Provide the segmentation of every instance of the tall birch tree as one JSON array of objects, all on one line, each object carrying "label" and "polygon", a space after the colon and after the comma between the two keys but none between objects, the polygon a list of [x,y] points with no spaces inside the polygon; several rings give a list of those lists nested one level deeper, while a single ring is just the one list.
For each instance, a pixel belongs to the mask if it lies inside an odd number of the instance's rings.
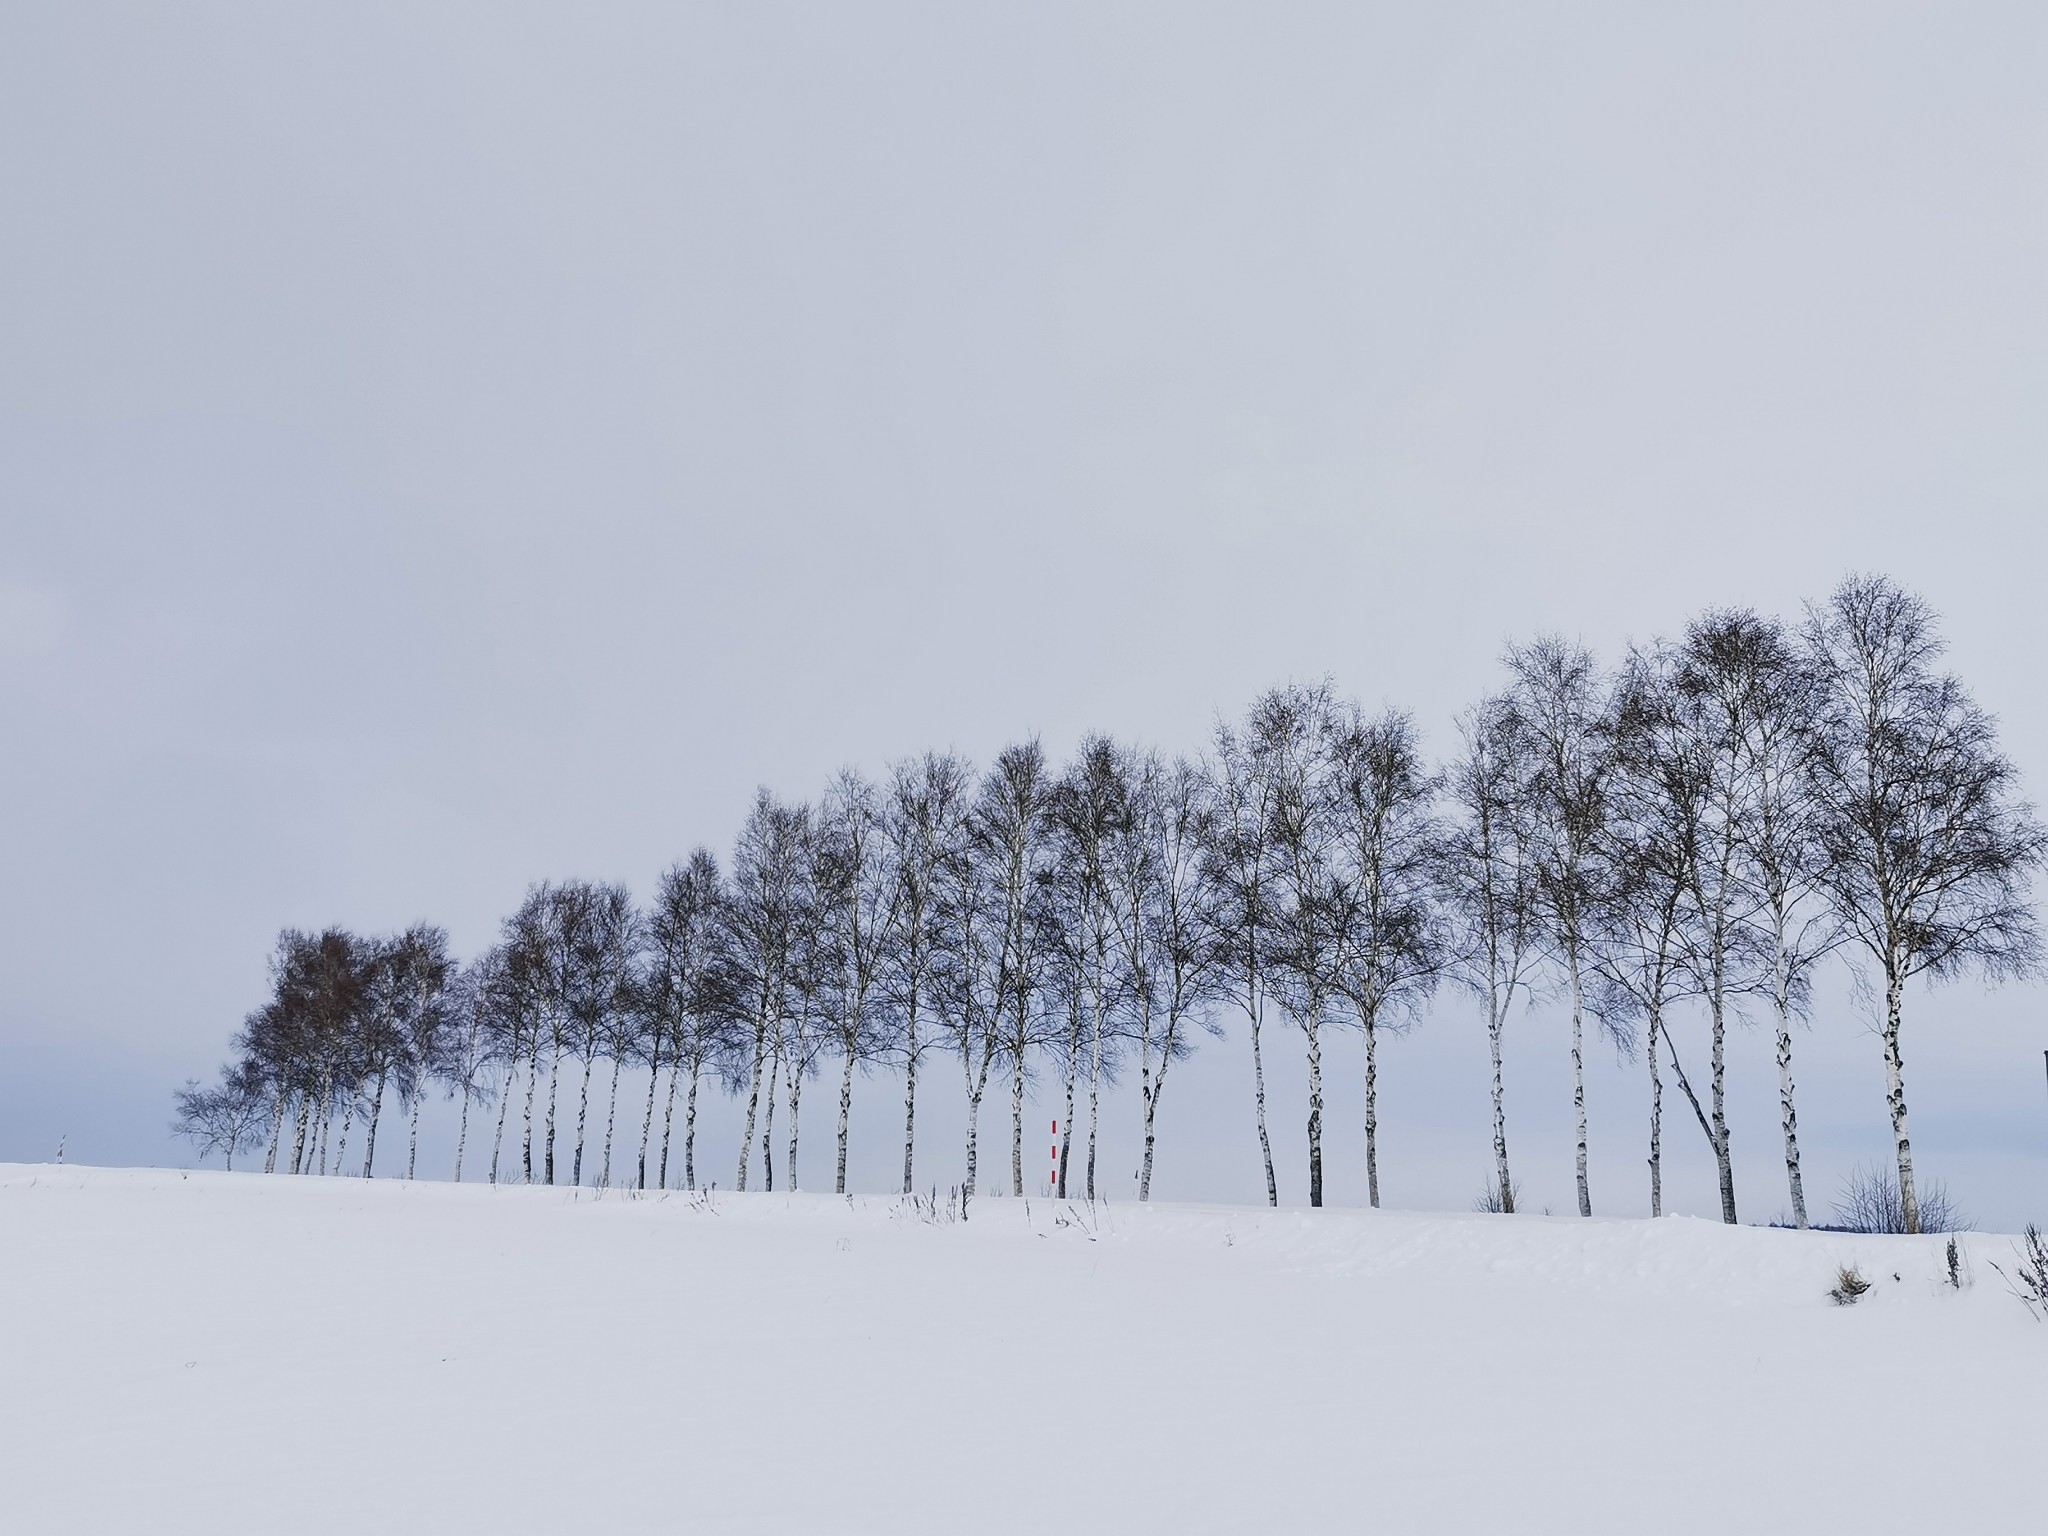
[{"label": "tall birch tree", "polygon": [[941,965],[946,940],[945,885],[947,872],[963,854],[971,792],[971,770],[963,760],[954,755],[928,753],[920,759],[899,764],[893,769],[884,822],[888,864],[895,876],[894,904],[898,918],[882,958],[882,994],[894,1053],[905,1071],[903,1194],[913,1193],[918,1071],[933,1042]]},{"label": "tall birch tree", "polygon": [[1274,689],[1255,703],[1245,729],[1256,770],[1269,780],[1267,848],[1271,856],[1269,950],[1265,963],[1273,997],[1303,1034],[1308,1076],[1308,1186],[1310,1207],[1324,1205],[1323,1121],[1324,1117],[1323,1031],[1340,996],[1347,910],[1339,864],[1344,833],[1334,791],[1333,755],[1339,722],[1329,683]]},{"label": "tall birch tree", "polygon": [[1083,1182],[1087,1198],[1094,1199],[1102,1087],[1115,1077],[1117,1045],[1115,1010],[1123,1006],[1130,983],[1118,946],[1109,871],[1115,846],[1131,816],[1131,799],[1125,752],[1110,737],[1098,734],[1087,737],[1055,790],[1053,818],[1058,843],[1053,875],[1061,930],[1061,967],[1072,984],[1058,1041],[1064,1087],[1055,1194],[1066,1198],[1078,1124],[1077,1087],[1084,1063],[1089,1104]]},{"label": "tall birch tree", "polygon": [[1841,944],[1844,931],[1825,894],[1826,852],[1820,836],[1825,806],[1816,777],[1821,720],[1816,676],[1795,640],[1776,620],[1755,620],[1749,640],[1755,651],[1756,703],[1743,744],[1743,767],[1750,780],[1750,815],[1742,833],[1742,874],[1752,890],[1748,904],[1757,933],[1753,947],[1763,956],[1774,1023],[1781,1131],[1792,1216],[1798,1228],[1808,1227],[1792,1068],[1792,1023],[1808,1011],[1813,968]]},{"label": "tall birch tree", "polygon": [[1756,778],[1749,770],[1749,747],[1763,703],[1766,661],[1761,623],[1750,613],[1712,612],[1691,622],[1673,658],[1671,695],[1694,756],[1700,789],[1700,834],[1690,868],[1686,921],[1680,927],[1687,960],[1706,1006],[1710,1031],[1710,1137],[1716,1161],[1722,1219],[1732,1225],[1738,1220],[1726,1095],[1726,1040],[1733,994],[1754,990],[1759,979],[1753,953],[1755,885],[1746,878],[1744,848],[1755,811]]},{"label": "tall birch tree", "polygon": [[1195,1029],[1221,1034],[1207,1014],[1222,990],[1223,946],[1214,891],[1205,874],[1205,857],[1214,839],[1215,808],[1210,775],[1195,763],[1179,758],[1172,763],[1155,765],[1147,775],[1150,791],[1141,798],[1141,822],[1155,850],[1151,860],[1153,893],[1148,915],[1153,931],[1150,945],[1156,998],[1140,1036],[1143,1150],[1139,1182],[1139,1200],[1149,1202],[1156,1152],[1159,1107],[1171,1064],[1193,1053]]},{"label": "tall birch tree", "polygon": [[1267,1120],[1262,1048],[1263,1014],[1272,992],[1268,956],[1272,943],[1275,901],[1272,845],[1274,781],[1255,749],[1250,722],[1238,727],[1219,721],[1215,731],[1215,815],[1203,866],[1215,905],[1223,983],[1247,1019],[1253,1069],[1254,1119],[1269,1205],[1278,1205],[1277,1183]]},{"label": "tall birch tree", "polygon": [[[743,1041],[746,1060],[746,1104],[736,1188],[745,1191],[766,1069],[780,1065],[779,1049],[796,979],[794,973],[807,900],[808,809],[780,802],[762,788],[736,842],[728,899],[720,907],[721,964],[731,979],[729,993]],[[764,1146],[764,1174],[771,1166]]]},{"label": "tall birch tree", "polygon": [[1368,720],[1354,705],[1337,715],[1331,742],[1331,795],[1335,822],[1338,899],[1336,984],[1356,1016],[1365,1044],[1364,1123],[1368,1202],[1376,1209],[1380,1203],[1378,1152],[1378,1045],[1381,1031],[1416,1021],[1442,973],[1447,947],[1438,901],[1437,860],[1443,834],[1433,812],[1441,781],[1425,764],[1412,716],[1391,710]]},{"label": "tall birch tree", "polygon": [[656,1080],[665,1066],[667,1087],[655,1187],[668,1188],[668,1168],[676,1104],[681,1083],[687,1079],[683,1149],[684,1189],[695,1190],[695,1133],[700,1086],[706,1074],[731,1061],[734,1055],[733,1010],[722,992],[720,925],[725,892],[714,856],[702,847],[662,874],[646,918],[646,959],[638,992],[653,1060],[638,1182],[643,1187]]},{"label": "tall birch tree", "polygon": [[2048,847],[2031,807],[2018,798],[2017,772],[1999,749],[1995,724],[1953,676],[1936,669],[1943,649],[1934,614],[1923,600],[1882,577],[1851,577],[1808,615],[1805,638],[1818,687],[1821,733],[1816,765],[1824,808],[1819,836],[1826,854],[1824,885],[1845,931],[1878,968],[1884,994],[1883,1053],[1904,1225],[1910,1233],[1922,1229],[1903,1077],[1901,1038],[1906,984],[1918,975],[1936,982],[1972,972],[1993,980],[2037,971],[2042,943],[2029,887]]},{"label": "tall birch tree", "polygon": [[1508,699],[1530,754],[1529,799],[1532,813],[1535,889],[1545,937],[1561,973],[1570,1006],[1572,1080],[1576,1141],[1575,1168],[1579,1214],[1590,1217],[1589,1143],[1584,1074],[1585,954],[1589,925],[1601,896],[1600,836],[1612,763],[1612,719],[1605,685],[1591,653],[1554,635],[1510,647],[1505,660],[1512,679]]},{"label": "tall birch tree", "polygon": [[845,1194],[854,1075],[880,1064],[892,1044],[882,1001],[888,962],[901,937],[903,885],[886,828],[886,806],[872,784],[850,770],[837,776],[824,798],[815,846],[813,884],[816,895],[821,963],[820,1006],[841,1061],[836,1140],[835,1193]]},{"label": "tall birch tree", "polygon": [[[1650,1092],[1648,1168],[1652,1217],[1663,1215],[1663,1079],[1660,1062],[1668,1006],[1692,992],[1682,932],[1702,833],[1704,790],[1690,731],[1673,702],[1671,655],[1661,648],[1632,654],[1618,689],[1614,772],[1602,832],[1602,859],[1611,876],[1595,909],[1589,958],[1596,982],[1591,1006],[1617,1038],[1635,1018],[1642,1018]],[[1701,1127],[1713,1145],[1713,1130],[1702,1114]]]},{"label": "tall birch tree", "polygon": [[[423,923],[414,925],[388,942],[382,960],[388,979],[392,1017],[399,1039],[399,1084],[408,1112],[407,1180],[416,1177],[421,1106],[434,1084],[454,1078],[453,1053],[459,1026],[458,968],[444,928]],[[366,1155],[365,1173],[371,1162]]]},{"label": "tall birch tree", "polygon": [[949,1046],[961,1063],[967,1108],[966,1169],[961,1188],[963,1215],[977,1189],[979,1111],[993,1067],[1002,1055],[1005,1025],[1011,1009],[1029,1009],[1037,986],[1039,962],[1032,910],[1038,899],[1034,857],[1042,841],[1049,783],[1042,752],[1035,739],[1004,749],[984,777],[976,796],[966,836],[941,868],[940,893],[945,939],[940,951],[939,982],[944,1003],[941,1024]]}]

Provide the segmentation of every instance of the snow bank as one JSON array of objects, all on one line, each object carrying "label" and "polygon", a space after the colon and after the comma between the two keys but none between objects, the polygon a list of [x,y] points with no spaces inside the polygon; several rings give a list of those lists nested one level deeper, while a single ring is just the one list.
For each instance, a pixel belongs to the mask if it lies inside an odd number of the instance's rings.
[{"label": "snow bank", "polygon": [[[2043,1432],[2048,1337],[1991,1272],[2010,1240],[1973,1233],[1962,1241],[1974,1286],[1949,1290],[1941,1239],[1862,1238],[1664,1222],[1158,1206],[1146,1209],[984,1198],[967,1225],[925,1222],[893,1198],[718,1194],[708,1199],[378,1181],[0,1165],[0,1498],[9,1532],[943,1532],[1020,1531],[1879,1532],[2026,1525]],[[1844,1261],[1877,1282],[1853,1309],[1824,1299]]]}]

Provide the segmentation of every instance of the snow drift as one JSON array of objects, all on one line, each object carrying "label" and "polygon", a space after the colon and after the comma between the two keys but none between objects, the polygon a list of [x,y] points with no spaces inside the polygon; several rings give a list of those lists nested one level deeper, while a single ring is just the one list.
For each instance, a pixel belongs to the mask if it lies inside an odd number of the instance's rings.
[{"label": "snow drift", "polygon": [[[1965,1235],[1963,1289],[1949,1287],[1944,1239],[1859,1237],[1662,1222],[981,1200],[966,1225],[892,1197],[605,1195],[556,1189],[0,1165],[0,1486],[12,1532],[983,1531],[1906,1531],[2026,1525],[2041,1443],[2048,1337],[1989,1267],[2010,1258],[2009,1238]],[[1853,1308],[1825,1299],[1843,1263],[1875,1282]]]}]

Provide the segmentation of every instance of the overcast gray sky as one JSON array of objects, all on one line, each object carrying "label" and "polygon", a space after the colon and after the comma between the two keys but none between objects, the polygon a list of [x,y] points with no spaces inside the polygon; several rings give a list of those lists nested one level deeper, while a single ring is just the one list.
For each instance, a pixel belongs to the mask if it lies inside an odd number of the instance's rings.
[{"label": "overcast gray sky", "polygon": [[[441,923],[472,953],[534,878],[651,878],[698,841],[726,845],[756,784],[807,796],[834,770],[944,745],[981,757],[1034,730],[1060,755],[1090,728],[1188,750],[1262,686],[1326,672],[1366,702],[1412,706],[1440,749],[1455,711],[1493,683],[1504,639],[1557,628],[1612,654],[1715,603],[1793,613],[1851,569],[1883,569],[1927,594],[2037,796],[2048,761],[2040,584],[2048,478],[2048,10],[2038,5],[1396,6],[525,6],[414,4],[339,7],[4,5],[0,26],[0,1159],[170,1162],[169,1090],[220,1060],[281,925]],[[1994,1223],[2042,1215],[2048,1144],[2042,989],[1961,987],[1912,998],[1905,1045],[1921,1160]],[[1462,1205],[1487,1168],[1482,1037],[1470,1007],[1451,1000],[1386,1066],[1390,1199]],[[1255,1199],[1260,1185],[1237,1046],[1192,1064],[1166,1111],[1163,1195]],[[1802,1043],[1819,1184],[1886,1147],[1878,1048],[1836,987]],[[1508,1069],[1527,1182],[1569,1207],[1561,1022],[1517,1020]],[[1640,1070],[1605,1064],[1593,1087],[1599,1207],[1642,1208]],[[1778,1207],[1767,1049],[1752,1036],[1737,1051],[1746,1216]],[[1357,1199],[1356,1083],[1340,1058],[1334,1198]],[[1673,1142],[1680,1207],[1714,1208],[1705,1144]],[[881,1186],[894,1088],[864,1098]]]}]

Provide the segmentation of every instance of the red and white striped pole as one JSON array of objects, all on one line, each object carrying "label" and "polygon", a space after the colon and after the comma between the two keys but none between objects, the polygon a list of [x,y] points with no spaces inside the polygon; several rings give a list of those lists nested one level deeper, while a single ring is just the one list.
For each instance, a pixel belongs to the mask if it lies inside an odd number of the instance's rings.
[{"label": "red and white striped pole", "polygon": [[1058,1123],[1056,1119],[1052,1121],[1051,1172],[1051,1180],[1048,1193],[1054,1196],[1058,1195],[1059,1172]]}]

